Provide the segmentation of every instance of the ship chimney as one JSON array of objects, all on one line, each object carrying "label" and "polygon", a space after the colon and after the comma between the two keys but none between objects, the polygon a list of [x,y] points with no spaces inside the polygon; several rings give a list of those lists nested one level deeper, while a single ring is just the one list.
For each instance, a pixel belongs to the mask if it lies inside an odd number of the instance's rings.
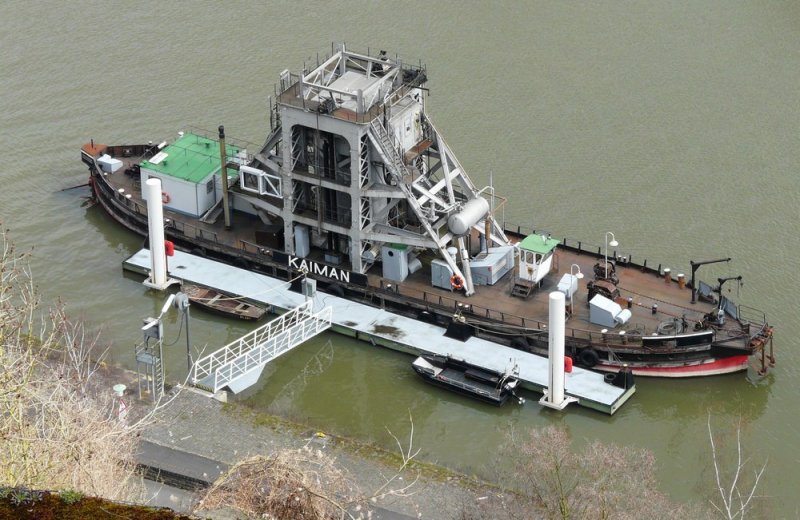
[{"label": "ship chimney", "polygon": [[222,184],[224,223],[226,231],[227,230],[231,229],[230,214],[229,208],[228,193],[227,159],[226,152],[224,126],[220,125],[218,128],[219,134],[221,169],[220,173]]}]

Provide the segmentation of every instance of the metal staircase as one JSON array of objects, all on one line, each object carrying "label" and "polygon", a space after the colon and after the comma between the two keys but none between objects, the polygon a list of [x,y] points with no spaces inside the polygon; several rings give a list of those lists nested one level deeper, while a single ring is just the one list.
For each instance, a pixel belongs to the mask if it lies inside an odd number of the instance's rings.
[{"label": "metal staircase", "polygon": [[303,304],[245,335],[215,352],[198,360],[193,367],[192,384],[215,394],[226,386],[235,393],[240,392],[257,381],[265,365],[282,354],[331,327],[332,307],[327,307],[314,314],[312,300],[307,300]]},{"label": "metal staircase", "polygon": [[404,195],[408,204],[412,209],[428,235],[436,244],[441,256],[448,264],[454,274],[467,281],[466,293],[468,296],[474,292],[470,278],[466,277],[453,258],[446,250],[446,246],[433,228],[430,222],[430,217],[421,205],[412,191],[409,182],[413,177],[412,173],[402,159],[401,154],[393,144],[388,132],[376,117],[370,124],[369,136],[384,163],[388,166],[393,179]]}]

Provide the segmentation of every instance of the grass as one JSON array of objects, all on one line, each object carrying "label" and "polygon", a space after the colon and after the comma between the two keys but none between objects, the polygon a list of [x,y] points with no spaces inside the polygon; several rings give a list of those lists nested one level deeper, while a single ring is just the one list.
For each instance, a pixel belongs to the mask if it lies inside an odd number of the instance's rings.
[{"label": "grass", "polygon": [[113,502],[103,499],[85,496],[78,492],[69,490],[60,492],[40,491],[21,488],[0,488],[0,518],[11,518],[23,520],[74,520],[124,518],[130,520],[191,520],[192,517],[176,513],[169,508],[158,508]]}]

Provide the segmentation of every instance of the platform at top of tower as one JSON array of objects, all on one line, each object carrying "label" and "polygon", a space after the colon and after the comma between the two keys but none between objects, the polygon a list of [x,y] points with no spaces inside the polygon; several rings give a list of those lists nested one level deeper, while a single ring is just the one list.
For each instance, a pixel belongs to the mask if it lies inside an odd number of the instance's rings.
[{"label": "platform at top of tower", "polygon": [[351,121],[366,123],[383,113],[385,106],[394,104],[426,82],[426,71],[423,65],[408,65],[398,58],[391,58],[383,51],[376,56],[351,52],[341,47],[310,72],[298,74],[285,71],[280,80],[280,94],[276,102],[282,105],[320,113]]}]

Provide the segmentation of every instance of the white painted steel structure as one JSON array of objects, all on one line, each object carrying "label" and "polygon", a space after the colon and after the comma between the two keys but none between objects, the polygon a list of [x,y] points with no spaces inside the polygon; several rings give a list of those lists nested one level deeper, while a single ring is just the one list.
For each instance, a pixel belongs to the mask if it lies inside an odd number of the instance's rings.
[{"label": "white painted steel structure", "polygon": [[154,253],[151,259],[151,271],[149,279],[143,283],[147,286],[159,290],[163,290],[173,282],[167,279],[166,260],[164,242],[163,215],[161,181],[156,178],[146,179],[144,190],[147,203],[149,239]]},{"label": "white painted steel structure", "polygon": [[490,235],[487,242],[504,246],[510,243],[491,211],[501,207],[504,198],[492,194],[492,200],[502,202],[492,208],[481,190],[477,189],[425,111],[426,68],[407,63],[383,52],[374,57],[350,51],[342,44],[332,49],[331,56],[318,63],[315,69],[297,74],[283,71],[274,109],[277,117],[265,144],[251,165],[261,181],[276,180],[267,190],[255,182],[237,196],[238,210],[264,212],[271,221],[283,221],[287,254],[302,256],[304,243],[293,240],[297,226],[307,228],[311,244],[325,244],[340,255],[349,257],[349,270],[363,274],[375,264],[372,252],[387,244],[402,244],[411,255],[418,250],[431,250],[447,263],[453,275],[461,279],[466,297],[476,293],[471,276],[468,246],[474,248],[472,235]]},{"label": "white painted steel structure", "polygon": [[331,327],[332,307],[326,307],[317,313],[313,313],[313,301],[309,300],[277,318],[245,335],[213,353],[198,360],[193,367],[192,382],[215,393],[226,387],[237,393],[254,383],[267,363],[325,330]]},{"label": "white painted steel structure", "polygon": [[576,398],[565,397],[564,345],[565,341],[565,295],[559,291],[549,293],[549,345],[548,386],[539,402],[543,405],[552,408],[562,410],[571,402],[575,402]]}]

